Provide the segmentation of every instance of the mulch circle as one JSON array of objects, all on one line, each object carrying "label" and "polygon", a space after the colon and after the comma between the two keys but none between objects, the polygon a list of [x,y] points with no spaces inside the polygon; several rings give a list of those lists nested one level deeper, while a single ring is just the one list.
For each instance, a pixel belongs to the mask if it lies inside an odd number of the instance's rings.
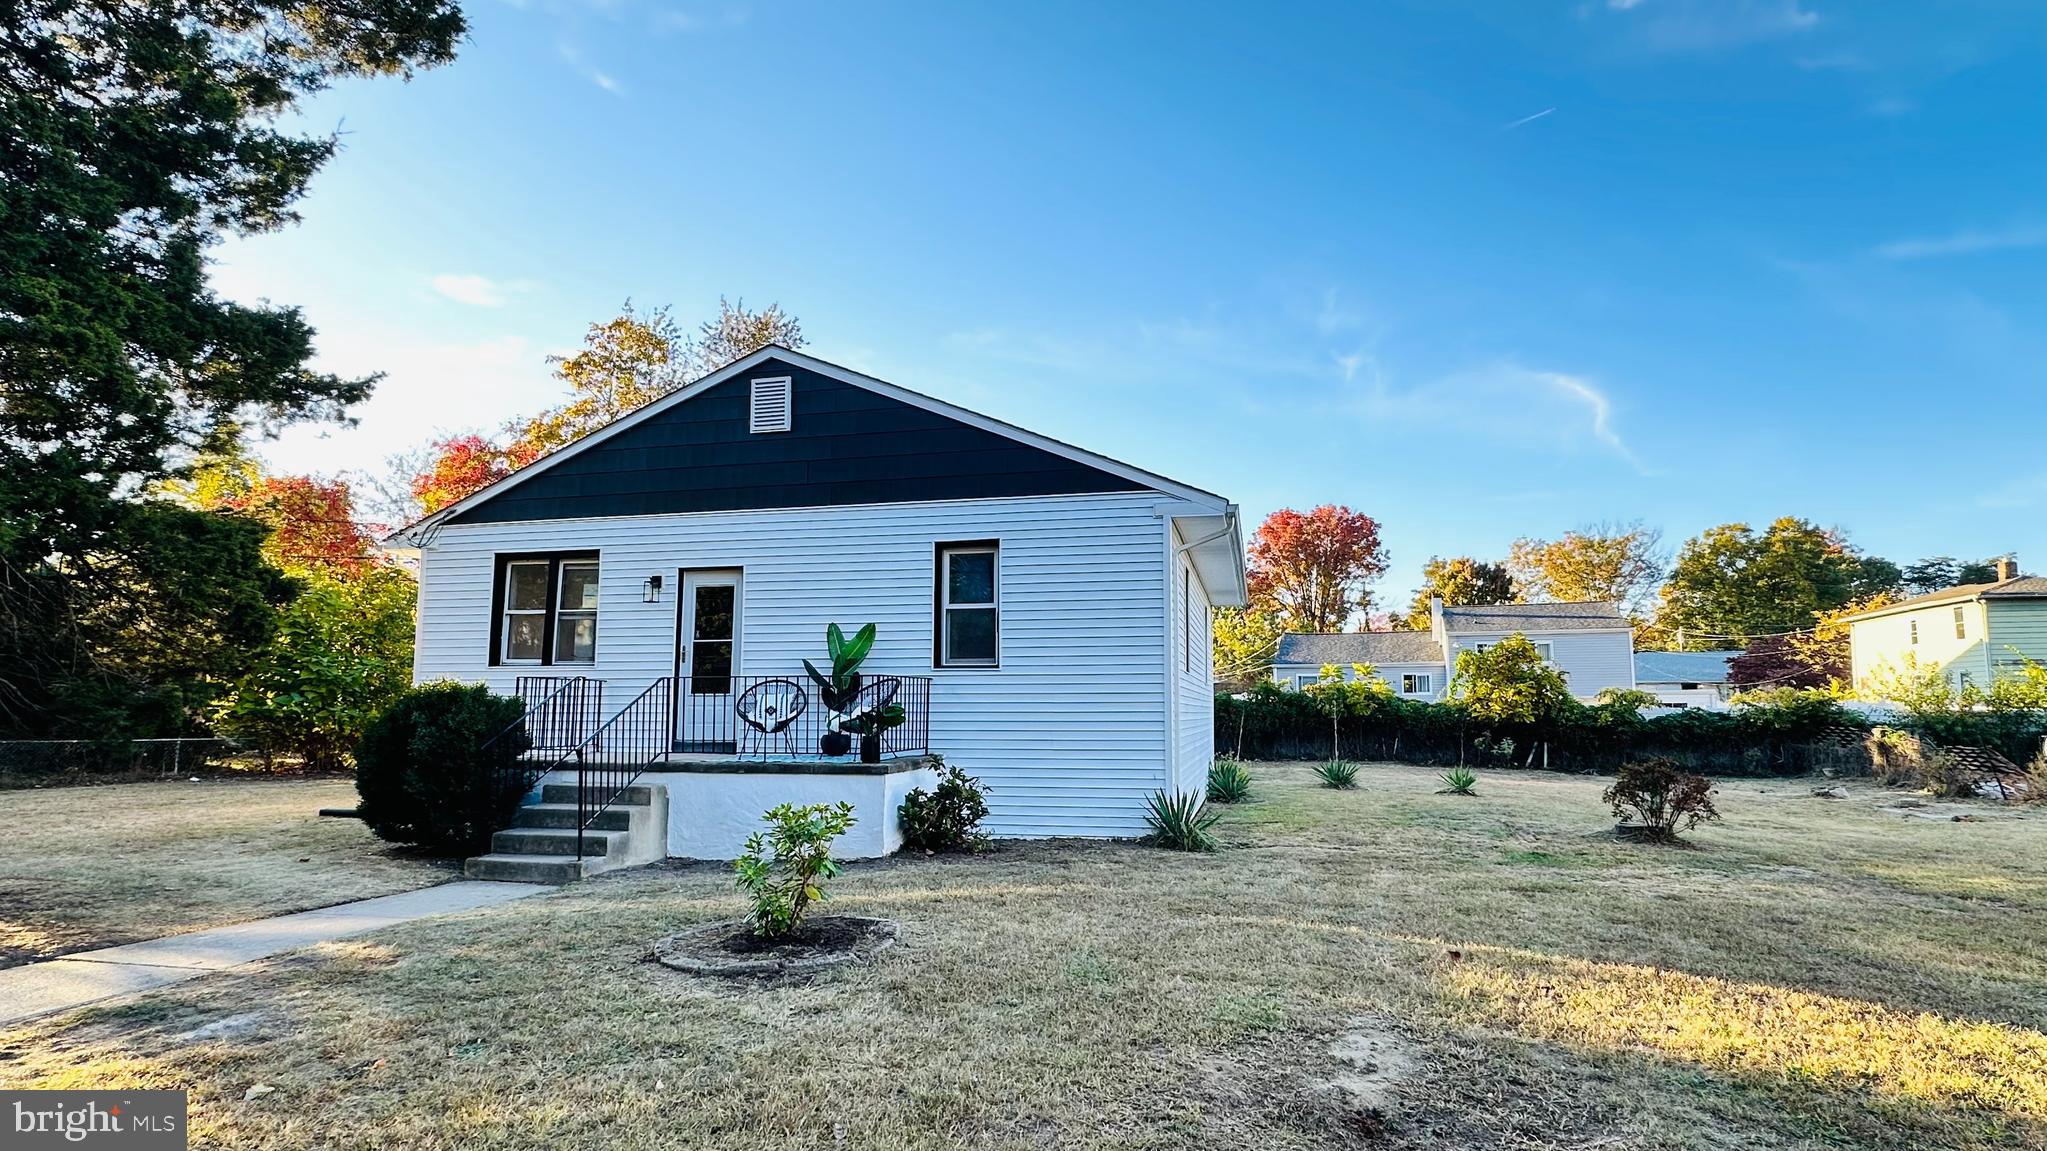
[{"label": "mulch circle", "polygon": [[794,936],[772,941],[755,934],[743,920],[729,920],[706,923],[666,936],[654,945],[653,959],[662,965],[688,974],[733,977],[758,977],[803,974],[854,962],[864,962],[900,942],[900,926],[891,920],[861,916],[835,915],[811,917]]}]

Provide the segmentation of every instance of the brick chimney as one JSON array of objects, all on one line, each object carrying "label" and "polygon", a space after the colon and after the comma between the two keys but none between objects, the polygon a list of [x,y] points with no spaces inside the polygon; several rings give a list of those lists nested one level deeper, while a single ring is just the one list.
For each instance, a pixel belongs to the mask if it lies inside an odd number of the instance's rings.
[{"label": "brick chimney", "polygon": [[1994,564],[1996,579],[2000,582],[2017,578],[2020,574],[2015,552],[1997,559]]}]

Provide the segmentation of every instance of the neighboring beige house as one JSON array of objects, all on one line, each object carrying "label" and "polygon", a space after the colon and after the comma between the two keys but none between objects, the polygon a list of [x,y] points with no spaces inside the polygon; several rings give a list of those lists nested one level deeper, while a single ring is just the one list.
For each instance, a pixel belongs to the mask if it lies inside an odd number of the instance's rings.
[{"label": "neighboring beige house", "polygon": [[1988,685],[1995,677],[2012,675],[2029,660],[2047,662],[2047,578],[2019,576],[2015,558],[1998,561],[1998,579],[1990,583],[1964,585],[1916,597],[1849,617],[1853,683],[1861,687],[1874,672],[1898,670],[1910,665],[1940,667],[1953,687]]}]

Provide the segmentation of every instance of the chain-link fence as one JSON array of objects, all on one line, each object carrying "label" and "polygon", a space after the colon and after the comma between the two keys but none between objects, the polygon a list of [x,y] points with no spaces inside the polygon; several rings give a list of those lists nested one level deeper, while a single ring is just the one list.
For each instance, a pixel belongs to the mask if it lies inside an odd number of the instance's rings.
[{"label": "chain-link fence", "polygon": [[48,786],[70,783],[182,778],[234,771],[264,771],[286,766],[257,749],[224,738],[196,737],[122,740],[0,740],[0,788]]}]

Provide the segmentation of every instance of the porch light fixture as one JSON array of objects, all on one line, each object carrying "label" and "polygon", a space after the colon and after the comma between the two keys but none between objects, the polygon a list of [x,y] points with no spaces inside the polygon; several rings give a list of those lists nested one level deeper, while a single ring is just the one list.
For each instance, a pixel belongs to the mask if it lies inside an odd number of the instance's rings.
[{"label": "porch light fixture", "polygon": [[643,587],[643,603],[658,603],[663,582],[662,576],[658,574],[648,577],[645,581]]}]

